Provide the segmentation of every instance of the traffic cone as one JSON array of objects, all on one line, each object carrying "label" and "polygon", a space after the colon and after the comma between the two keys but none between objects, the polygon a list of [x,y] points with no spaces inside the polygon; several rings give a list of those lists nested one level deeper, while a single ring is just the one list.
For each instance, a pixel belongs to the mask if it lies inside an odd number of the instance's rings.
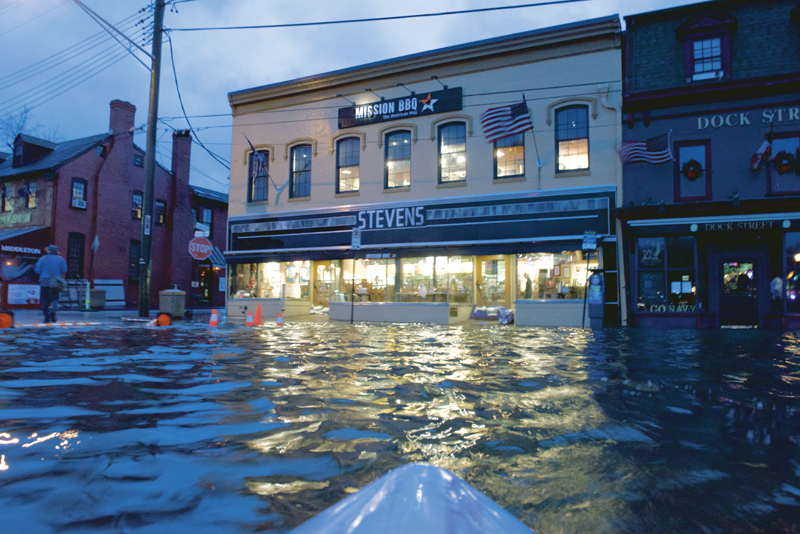
[{"label": "traffic cone", "polygon": [[218,327],[218,317],[217,313],[215,309],[212,309],[209,325],[209,327]]},{"label": "traffic cone", "polygon": [[254,325],[253,320],[253,315],[252,311],[248,311],[247,313],[246,320],[246,326],[252,326]]},{"label": "traffic cone", "polygon": [[284,324],[282,313],[283,312],[279,312],[277,323],[278,326],[283,326]]},{"label": "traffic cone", "polygon": [[255,327],[262,324],[261,307],[260,302],[257,306],[253,322]]}]

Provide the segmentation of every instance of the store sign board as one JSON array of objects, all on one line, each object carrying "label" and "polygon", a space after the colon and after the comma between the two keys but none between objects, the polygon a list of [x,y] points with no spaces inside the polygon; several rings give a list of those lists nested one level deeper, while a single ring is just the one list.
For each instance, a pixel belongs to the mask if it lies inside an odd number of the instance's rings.
[{"label": "store sign board", "polygon": [[9,305],[24,305],[39,304],[40,294],[40,286],[32,284],[8,284],[8,299],[7,301]]},{"label": "store sign board", "polygon": [[384,100],[361,105],[357,105],[339,109],[338,122],[339,129],[343,129],[375,123],[412,118],[428,115],[462,110],[462,88],[458,87],[397,98]]},{"label": "store sign board", "polygon": [[759,112],[755,111],[739,112],[741,111],[711,115],[697,117],[697,130],[705,130],[711,128],[715,128],[745,126],[749,126],[753,124],[767,124],[800,121],[800,107],[792,107],[790,108],[780,108],[763,110]]}]

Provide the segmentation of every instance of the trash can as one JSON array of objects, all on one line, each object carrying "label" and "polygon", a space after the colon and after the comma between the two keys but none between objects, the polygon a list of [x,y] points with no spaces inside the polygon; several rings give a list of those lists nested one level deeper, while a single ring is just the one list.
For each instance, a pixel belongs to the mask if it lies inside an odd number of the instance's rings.
[{"label": "trash can", "polygon": [[174,319],[183,319],[185,312],[185,291],[178,290],[176,284],[173,289],[164,290],[159,293],[159,311],[162,313],[168,313]]},{"label": "trash can", "polygon": [[104,308],[105,304],[106,297],[106,293],[105,289],[95,288],[90,289],[90,309],[100,309]]}]

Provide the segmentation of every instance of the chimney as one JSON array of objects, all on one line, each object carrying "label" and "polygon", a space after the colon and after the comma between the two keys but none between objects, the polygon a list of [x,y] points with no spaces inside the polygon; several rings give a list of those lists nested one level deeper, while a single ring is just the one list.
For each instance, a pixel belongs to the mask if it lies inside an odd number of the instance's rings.
[{"label": "chimney", "polygon": [[128,133],[132,133],[135,126],[134,122],[136,107],[130,103],[118,100],[113,100],[110,104],[110,120],[109,129],[112,134]]},{"label": "chimney", "polygon": [[172,156],[171,163],[171,171],[178,189],[182,187],[188,187],[189,183],[191,147],[192,143],[192,138],[189,130],[177,130],[173,132]]}]

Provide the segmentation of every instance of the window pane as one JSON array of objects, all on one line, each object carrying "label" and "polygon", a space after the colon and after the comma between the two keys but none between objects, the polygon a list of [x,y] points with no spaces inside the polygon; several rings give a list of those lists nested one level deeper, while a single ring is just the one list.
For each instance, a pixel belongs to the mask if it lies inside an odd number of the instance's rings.
[{"label": "window pane", "polygon": [[311,178],[311,147],[307,145],[292,148],[292,180],[291,197],[299,197],[310,196]]},{"label": "window pane", "polygon": [[639,271],[638,298],[637,309],[644,311],[666,311],[666,308],[659,309],[660,306],[666,306],[665,288],[666,282],[665,273],[662,269],[661,271]]},{"label": "window pane", "polygon": [[37,193],[37,182],[31,182],[28,184],[27,203],[27,208],[35,208],[37,205],[36,197]]},{"label": "window pane", "polygon": [[139,280],[139,270],[140,248],[140,241],[135,240],[130,242],[129,263],[129,278],[131,281],[135,281]]},{"label": "window pane", "polygon": [[786,311],[790,313],[800,313],[800,232],[787,232],[785,236],[786,242],[786,246],[785,250],[787,271],[786,278],[786,287],[785,291],[786,299]]},{"label": "window pane", "polygon": [[556,130],[558,161],[558,170],[563,171],[589,168],[588,149],[588,108],[584,106],[576,106],[558,110],[556,116]]},{"label": "window pane", "polygon": [[136,191],[134,191],[132,195],[132,218],[141,219],[142,214],[143,198],[143,193]]},{"label": "window pane", "polygon": [[524,134],[518,134],[495,142],[496,177],[517,176],[524,175]]},{"label": "window pane", "polygon": [[440,141],[439,145],[440,159],[440,182],[446,182],[466,180],[466,132],[464,124],[460,123],[445,126],[440,128]]},{"label": "window pane", "polygon": [[668,269],[693,269],[695,264],[694,245],[695,239],[690,236],[682,236],[680,237],[671,237],[667,239],[668,253]]},{"label": "window pane", "polygon": [[[517,255],[517,299],[584,299],[584,288],[587,278],[586,261],[583,255],[577,251],[563,251],[559,253],[529,253]],[[597,259],[593,256],[589,263],[589,269],[594,269],[598,267]]]},{"label": "window pane", "polygon": [[411,137],[409,132],[397,132],[386,136],[386,187],[390,188],[395,187],[401,187],[410,185],[410,143]]},{"label": "window pane", "polygon": [[250,194],[251,201],[266,201],[268,198],[268,177],[269,151],[259,151],[255,154],[251,153],[249,157],[249,167],[250,185],[251,189]]},{"label": "window pane", "polygon": [[74,232],[70,232],[68,236],[67,265],[68,263],[68,276],[79,278],[83,278],[84,248],[85,242],[85,238],[84,234]]},{"label": "window pane", "polygon": [[360,157],[360,139],[347,139],[338,142],[338,157],[337,161],[338,169],[338,192],[344,192],[359,191],[360,185],[359,161]]},{"label": "window pane", "polygon": [[159,201],[157,200],[155,204],[155,224],[163,226],[165,223],[166,206],[164,201]]},{"label": "window pane", "polygon": [[[774,138],[772,144],[772,159],[768,160],[765,164],[767,168],[766,172],[769,177],[772,192],[777,193],[800,192],[800,178],[796,173],[796,161],[794,169],[788,166],[784,169],[776,168],[776,163],[781,152],[785,152],[789,155],[796,157],[800,146],[800,137],[788,137]],[[780,174],[782,169],[785,174]]]},{"label": "window pane", "polygon": [[665,267],[665,239],[662,237],[655,237],[651,238],[637,238],[638,260],[638,269],[657,269]]},{"label": "window pane", "polygon": [[689,271],[669,271],[668,275],[669,293],[669,306],[668,311],[673,311],[678,312],[682,311],[687,312],[696,310],[696,293],[697,289],[694,279],[694,270]]},{"label": "window pane", "polygon": [[[681,146],[677,148],[678,154],[679,190],[679,196],[682,198],[697,197],[705,197],[707,193],[706,189],[707,171],[706,144],[690,146]],[[698,163],[701,169],[700,173],[696,174],[688,173],[683,172],[684,167],[692,161]]]},{"label": "window pane", "polygon": [[716,71],[721,69],[721,38],[715,38],[713,39],[700,40],[693,43],[694,67],[695,74]]}]

